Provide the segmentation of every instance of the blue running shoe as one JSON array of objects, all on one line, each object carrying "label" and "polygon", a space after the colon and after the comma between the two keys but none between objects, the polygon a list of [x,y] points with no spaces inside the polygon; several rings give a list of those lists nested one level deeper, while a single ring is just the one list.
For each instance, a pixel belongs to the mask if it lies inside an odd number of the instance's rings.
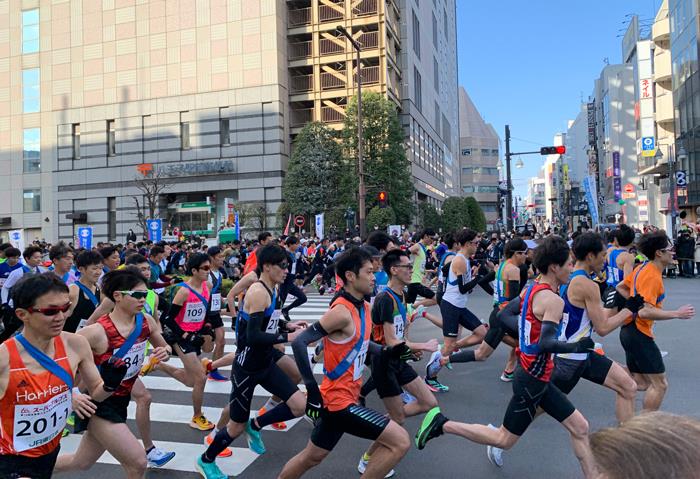
[{"label": "blue running shoe", "polygon": [[402,402],[405,404],[410,404],[408,403],[416,402],[417,400],[413,395],[408,392],[404,390],[401,395]]},{"label": "blue running shoe", "polygon": [[435,378],[438,374],[442,367],[440,364],[440,361],[442,357],[440,350],[433,352],[426,366],[426,378]]},{"label": "blue running shoe", "polygon": [[154,446],[147,454],[147,461],[149,467],[155,467],[160,468],[166,464],[175,457],[176,453],[171,451],[165,451],[160,449]]},{"label": "blue running shoe", "polygon": [[251,450],[257,454],[261,455],[265,453],[266,451],[263,441],[262,441],[260,432],[253,429],[251,424],[254,419],[250,419],[246,425],[245,432],[247,439],[248,446]]},{"label": "blue running shoe", "polygon": [[229,379],[221,374],[218,370],[219,369],[213,369],[208,375],[208,379],[212,381],[223,382],[228,381]]},{"label": "blue running shoe", "polygon": [[195,468],[203,478],[208,479],[228,479],[229,476],[223,473],[220,469],[215,462],[207,463],[203,461],[200,454],[197,459],[195,464]]}]

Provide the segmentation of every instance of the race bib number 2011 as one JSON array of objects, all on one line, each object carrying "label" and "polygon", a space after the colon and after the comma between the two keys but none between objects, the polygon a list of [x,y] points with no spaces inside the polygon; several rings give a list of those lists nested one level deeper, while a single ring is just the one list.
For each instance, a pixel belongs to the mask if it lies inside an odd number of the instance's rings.
[{"label": "race bib number 2011", "polygon": [[15,406],[13,432],[13,446],[16,452],[21,452],[39,447],[49,442],[64,430],[68,416],[72,413],[71,391],[67,390],[62,393],[54,396],[48,401],[42,404],[20,404]]}]

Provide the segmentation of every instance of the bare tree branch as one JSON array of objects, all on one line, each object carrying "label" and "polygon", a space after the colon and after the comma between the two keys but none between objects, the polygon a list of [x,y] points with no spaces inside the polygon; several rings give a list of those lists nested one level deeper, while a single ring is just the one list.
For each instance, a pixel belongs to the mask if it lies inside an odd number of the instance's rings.
[{"label": "bare tree branch", "polygon": [[135,214],[144,236],[148,236],[148,231],[146,223],[147,219],[157,218],[159,214],[158,207],[160,195],[174,185],[171,179],[162,175],[161,170],[155,168],[151,170],[144,172],[143,175],[135,177],[134,181],[136,188],[142,192],[142,200],[140,201],[138,196],[132,196],[137,210]]}]

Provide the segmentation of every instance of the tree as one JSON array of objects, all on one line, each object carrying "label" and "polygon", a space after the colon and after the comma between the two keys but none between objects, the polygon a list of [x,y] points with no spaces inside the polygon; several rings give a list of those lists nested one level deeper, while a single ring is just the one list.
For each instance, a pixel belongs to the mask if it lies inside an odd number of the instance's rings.
[{"label": "tree", "polygon": [[292,154],[283,183],[283,196],[285,200],[285,206],[281,211],[287,214],[302,214],[308,217],[324,211],[339,204],[339,185],[345,169],[341,146],[335,137],[335,133],[324,124],[319,122],[312,122],[307,124],[296,137]]},{"label": "tree", "polygon": [[265,203],[261,202],[255,202],[247,205],[249,209],[251,222],[256,224],[256,229],[262,232],[267,228],[267,209]]},{"label": "tree", "polygon": [[486,232],[486,217],[477,201],[474,197],[465,197],[464,200],[465,208],[469,218],[468,224],[467,222],[468,227],[477,232]]},{"label": "tree", "polygon": [[469,219],[466,207],[464,201],[459,197],[448,197],[443,204],[442,222],[446,231],[453,231],[460,230],[469,224]]},{"label": "tree", "polygon": [[[377,92],[366,92],[362,97],[363,151],[367,207],[371,208],[377,205],[379,191],[386,191],[388,195],[388,203],[393,210],[399,223],[410,223],[414,210],[414,192],[410,162],[406,156],[404,141],[404,133],[399,120],[396,104]],[[355,199],[354,208],[357,204],[356,192],[358,187],[357,164],[357,97],[351,99],[346,110],[346,117],[342,136],[345,156],[348,163],[356,166],[347,170],[353,173],[344,184],[345,195]]]},{"label": "tree", "polygon": [[396,224],[396,216],[392,207],[382,208],[375,206],[369,212],[366,218],[366,222],[368,231],[372,231],[376,225],[381,230],[385,231],[389,225]]},{"label": "tree", "polygon": [[[132,196],[135,204],[137,221],[143,232],[144,237],[148,237],[148,230],[146,220],[160,217],[159,204],[160,195],[173,186],[172,179],[164,176],[160,170],[156,168],[152,168],[149,170],[145,170],[141,176],[136,176],[134,180],[134,186],[143,194]],[[170,224],[170,218],[164,218],[166,224]]]},{"label": "tree", "polygon": [[435,207],[426,202],[421,202],[418,207],[418,220],[420,225],[424,228],[431,228],[436,231],[439,231],[442,226],[442,219]]}]

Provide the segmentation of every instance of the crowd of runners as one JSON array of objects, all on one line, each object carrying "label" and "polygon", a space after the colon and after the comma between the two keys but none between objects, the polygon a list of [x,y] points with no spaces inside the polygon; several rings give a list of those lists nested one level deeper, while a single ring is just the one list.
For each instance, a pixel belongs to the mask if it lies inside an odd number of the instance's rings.
[{"label": "crowd of runners", "polygon": [[[266,426],[284,429],[287,421],[303,416],[314,424],[308,443],[269,477],[299,478],[323,461],[346,433],[369,441],[356,469],[364,478],[387,478],[412,446],[420,450],[441,434],[455,435],[484,446],[494,467],[503,467],[506,452],[520,439],[537,416],[545,412],[567,429],[584,477],[613,477],[614,453],[606,444],[618,437],[613,429],[590,435],[587,421],[567,396],[582,378],[614,391],[615,403],[607,406],[631,442],[640,427],[660,436],[669,430],[658,425],[668,421],[679,430],[675,440],[699,441],[698,424],[661,415],[636,417],[639,413],[659,410],[668,387],[663,356],[654,338],[655,321],[694,318],[692,305],[664,310],[664,274],[674,263],[674,245],[663,230],[638,233],[626,225],[600,233],[579,231],[566,238],[552,232],[536,237],[529,229],[508,236],[475,232],[465,228],[439,236],[430,229],[397,237],[375,230],[364,240],[340,237],[319,240],[263,233],[251,244],[128,243],[116,246],[106,243],[90,250],[74,250],[69,244],[31,245],[22,252],[8,244],[0,245],[0,280],[2,288],[2,321],[0,339],[0,478],[49,478],[55,473],[90,469],[106,450],[118,461],[128,479],[143,478],[148,467],[164,467],[176,454],[157,446],[151,437],[150,394],[141,378],[159,370],[192,390],[192,428],[202,431],[206,449],[192,454],[198,472],[206,479],[228,478],[217,465],[217,458],[232,455],[231,444],[240,436],[257,455],[267,453],[261,431]],[[499,380],[512,383],[513,394],[500,425],[463,423],[452,419],[463,412],[440,408],[440,397],[451,389],[439,376],[443,368],[479,367],[460,364],[486,361],[502,342],[510,353]],[[289,312],[305,303],[310,288],[329,298],[328,311],[316,322],[292,321]],[[217,418],[204,416],[206,381],[231,381],[230,399]],[[625,352],[625,365],[609,359],[595,339],[616,333]],[[477,287],[494,297],[491,311],[472,311],[468,298]],[[420,341],[410,334],[415,321],[427,321],[436,327],[433,340]],[[73,454],[60,453],[61,438],[69,434],[82,434],[79,447]],[[273,395],[257,413],[250,408],[256,386]],[[236,352],[225,354],[225,332],[230,327],[236,334]],[[410,416],[423,416],[419,430],[409,432],[403,424]],[[126,425],[129,402],[136,406],[136,432]],[[365,399],[375,391],[384,409],[367,408]],[[324,364],[320,385],[312,370],[315,363]],[[643,411],[636,410],[636,397],[643,393]],[[230,365],[230,379],[219,372]]]}]

